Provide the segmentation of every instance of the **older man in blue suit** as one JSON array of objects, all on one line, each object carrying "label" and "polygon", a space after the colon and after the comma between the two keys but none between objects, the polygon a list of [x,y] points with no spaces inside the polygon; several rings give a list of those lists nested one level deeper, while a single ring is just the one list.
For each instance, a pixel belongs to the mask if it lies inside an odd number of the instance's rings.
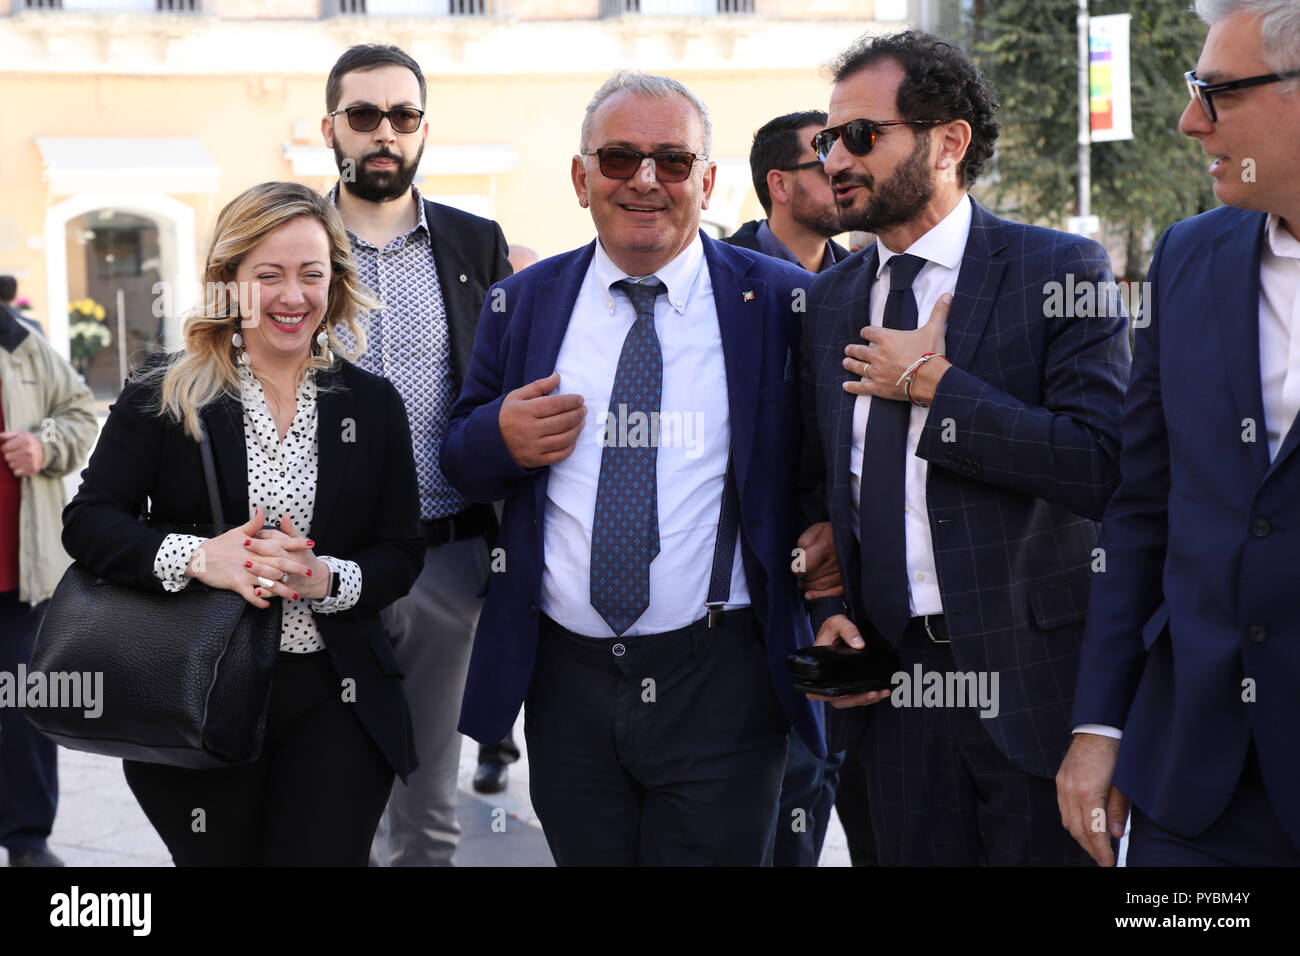
[{"label": "older man in blue suit", "polygon": [[1128,865],[1300,865],[1300,626],[1295,613],[1297,558],[1300,553],[1300,429],[1294,424],[1300,404],[1300,7],[1292,0],[1198,0],[1197,11],[1211,25],[1196,70],[1187,75],[1192,96],[1179,124],[1213,159],[1214,192],[1227,206],[1173,225],[1158,242],[1149,274],[1150,293],[1135,339],[1135,360],[1123,420],[1122,482],[1106,513],[1101,538],[1107,573],[1095,575],[1074,711],[1076,735],[1058,779],[1062,821],[1100,864],[1115,862],[1109,838],[1119,836],[1132,801]]},{"label": "older man in blue suit", "polygon": [[820,756],[825,752],[815,711],[792,687],[784,657],[812,639],[791,566],[797,523],[799,320],[807,274],[788,264],[712,241],[698,230],[714,181],[707,111],[690,91],[670,78],[620,72],[598,90],[587,111],[571,173],[580,205],[590,209],[599,239],[584,248],[544,261],[493,288],[485,305],[466,382],[445,438],[441,464],[452,481],[474,500],[505,499],[500,548],[478,629],[462,709],[461,730],[485,743],[501,739],[525,702],[531,797],[558,864],[759,864],[774,819],[790,727]]},{"label": "older man in blue suit", "polygon": [[838,201],[842,226],[875,231],[878,242],[813,280],[804,335],[806,436],[824,449],[827,501],[847,594],[843,612],[820,622],[818,641],[897,652],[900,664],[889,689],[835,699],[834,742],[858,745],[866,772],[881,865],[1061,865],[1088,861],[1060,830],[1052,779],[1070,740],[1069,714],[1098,520],[1116,483],[1120,402],[1129,362],[1126,326],[1104,250],[1092,240],[997,219],[966,195],[998,136],[995,96],[964,53],[934,37],[912,32],[859,41],[837,61],[827,129],[814,138]]}]

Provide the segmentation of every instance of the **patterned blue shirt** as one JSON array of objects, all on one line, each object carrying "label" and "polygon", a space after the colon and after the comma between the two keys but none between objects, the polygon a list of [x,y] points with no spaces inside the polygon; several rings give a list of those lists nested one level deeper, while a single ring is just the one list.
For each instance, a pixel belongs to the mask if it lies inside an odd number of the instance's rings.
[{"label": "patterned blue shirt", "polygon": [[[355,364],[392,382],[404,401],[413,440],[423,521],[448,516],[465,509],[469,503],[445,478],[439,464],[439,453],[449,414],[457,395],[451,360],[449,325],[420,192],[412,187],[417,209],[416,226],[381,249],[348,230],[360,278],[380,302],[380,308],[357,317],[367,336],[367,348]],[[356,345],[344,327],[336,331],[340,342],[350,350]],[[337,184],[328,197],[337,204]]]}]

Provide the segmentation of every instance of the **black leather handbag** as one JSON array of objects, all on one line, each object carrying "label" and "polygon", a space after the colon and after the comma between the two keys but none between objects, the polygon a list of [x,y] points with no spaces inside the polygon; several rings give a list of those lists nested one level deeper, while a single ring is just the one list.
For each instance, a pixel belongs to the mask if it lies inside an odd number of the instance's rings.
[{"label": "black leather handbag", "polygon": [[[251,762],[261,754],[272,671],[281,640],[281,602],[273,599],[270,609],[257,609],[233,591],[210,588],[195,580],[178,593],[158,593],[112,583],[74,562],[57,585],[38,634],[28,672],[29,685],[38,672],[48,688],[46,705],[24,710],[31,723],[57,743],[71,749],[151,763],[196,769],[218,768]],[[216,534],[225,530],[210,442],[205,431],[200,442],[206,486]],[[86,701],[86,689],[97,687],[102,700]],[[80,685],[81,701],[66,691]]]}]

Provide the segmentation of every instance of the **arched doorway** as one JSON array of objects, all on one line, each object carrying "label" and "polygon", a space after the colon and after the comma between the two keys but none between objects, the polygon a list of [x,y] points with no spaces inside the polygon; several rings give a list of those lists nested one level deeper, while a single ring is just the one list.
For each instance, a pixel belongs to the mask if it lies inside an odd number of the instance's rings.
[{"label": "arched doorway", "polygon": [[[132,364],[148,351],[179,348],[182,315],[196,303],[194,212],[188,205],[166,196],[76,196],[48,210],[46,220],[47,279],[50,308],[48,326],[51,342],[63,355],[72,358],[69,328],[69,304],[90,300],[103,310],[103,322],[111,335],[110,345],[85,364],[86,378],[98,398],[112,398],[121,390],[120,346]],[[119,337],[119,320],[126,334]]]},{"label": "arched doorway", "polygon": [[168,242],[170,224],[130,213],[107,208],[84,213],[66,223],[67,292],[70,305],[70,357],[97,397],[116,395],[126,370],[144,355],[164,348],[164,317],[155,315],[153,290],[162,280],[161,242]]}]

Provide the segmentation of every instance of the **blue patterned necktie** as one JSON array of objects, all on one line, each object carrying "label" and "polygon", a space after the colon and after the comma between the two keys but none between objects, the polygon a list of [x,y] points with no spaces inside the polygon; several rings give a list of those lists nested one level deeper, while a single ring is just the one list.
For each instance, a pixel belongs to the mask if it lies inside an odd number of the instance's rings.
[{"label": "blue patterned necktie", "polygon": [[[639,283],[623,279],[611,285],[628,295],[637,317],[626,336],[618,362],[610,400],[608,434],[616,439],[605,444],[602,454],[592,534],[590,590],[591,605],[619,637],[645,612],[649,602],[649,568],[660,549],[657,507],[656,463],[658,450],[652,439],[651,422],[660,410],[663,372],[662,352],[654,326],[654,310],[657,297],[667,291],[665,284],[652,279]],[[638,427],[639,413],[644,414],[643,427]]]},{"label": "blue patterned necktie", "polygon": [[[861,473],[860,530],[863,597],[866,615],[879,632],[893,645],[898,647],[910,616],[904,513],[905,501],[906,443],[911,410],[910,402],[873,398],[868,416]],[[889,260],[890,288],[884,311],[883,328],[914,331],[918,320],[918,307],[911,286],[926,260],[912,255],[896,255]]]}]

